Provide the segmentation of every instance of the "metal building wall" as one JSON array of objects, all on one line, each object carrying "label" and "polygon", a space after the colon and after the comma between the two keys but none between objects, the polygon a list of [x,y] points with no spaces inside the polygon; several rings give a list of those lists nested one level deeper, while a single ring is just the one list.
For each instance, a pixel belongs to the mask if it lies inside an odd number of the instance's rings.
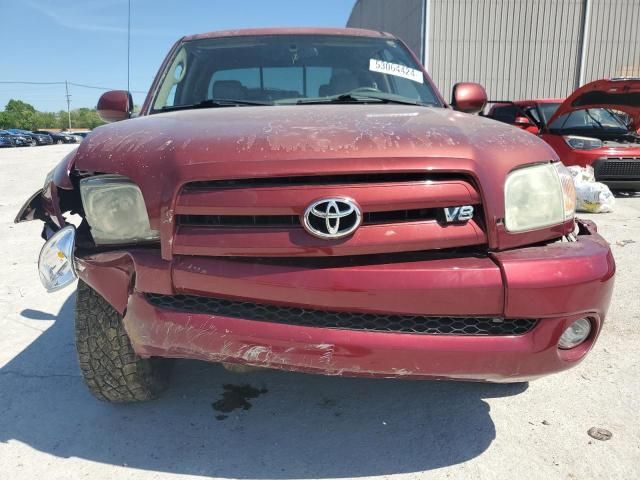
[{"label": "metal building wall", "polygon": [[424,0],[357,0],[347,23],[347,27],[367,28],[392,33],[402,40],[422,59],[424,42],[423,36]]},{"label": "metal building wall", "polygon": [[512,99],[565,97],[581,83],[601,78],[621,76],[640,76],[640,0],[357,0],[347,25],[388,31],[402,38],[422,59],[440,90],[449,99],[452,84],[461,81],[475,81],[484,85],[491,99]]},{"label": "metal building wall", "polygon": [[584,81],[587,82],[602,78],[622,76],[631,76],[640,77],[640,0],[591,0],[591,10],[588,24],[586,50],[584,69]]},{"label": "metal building wall", "polygon": [[448,98],[451,86],[458,81],[475,81],[484,85],[491,99],[517,99],[547,97],[564,97],[574,90],[578,76],[578,61],[581,52],[583,0],[429,0],[431,5],[428,42],[429,46],[429,63],[428,68],[436,83]]}]

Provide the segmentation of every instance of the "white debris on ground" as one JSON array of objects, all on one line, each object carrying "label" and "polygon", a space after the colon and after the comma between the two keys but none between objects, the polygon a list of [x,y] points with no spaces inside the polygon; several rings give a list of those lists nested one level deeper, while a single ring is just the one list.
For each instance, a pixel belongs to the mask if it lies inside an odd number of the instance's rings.
[{"label": "white debris on ground", "polygon": [[576,210],[579,212],[596,213],[608,213],[613,211],[615,206],[615,198],[608,186],[595,180],[594,168],[590,166],[583,167],[577,166],[570,166],[568,168],[572,175],[576,191],[577,199],[577,206]]}]

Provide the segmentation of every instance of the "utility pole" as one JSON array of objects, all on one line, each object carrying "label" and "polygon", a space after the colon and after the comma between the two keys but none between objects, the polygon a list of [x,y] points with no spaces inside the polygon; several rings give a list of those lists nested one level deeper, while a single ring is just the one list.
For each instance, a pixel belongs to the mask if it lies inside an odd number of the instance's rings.
[{"label": "utility pole", "polygon": [[583,0],[582,11],[581,28],[579,48],[580,54],[576,77],[574,87],[576,89],[583,85],[586,81],[586,66],[588,55],[589,26],[591,21],[591,0]]},{"label": "utility pole", "polygon": [[68,129],[71,130],[71,125],[70,106],[70,100],[71,96],[69,93],[68,85],[68,81],[66,80],[65,79],[66,99],[67,103],[68,123]]},{"label": "utility pole", "polygon": [[128,0],[128,8],[127,31],[127,92],[130,92],[130,51],[131,29],[131,0]]}]

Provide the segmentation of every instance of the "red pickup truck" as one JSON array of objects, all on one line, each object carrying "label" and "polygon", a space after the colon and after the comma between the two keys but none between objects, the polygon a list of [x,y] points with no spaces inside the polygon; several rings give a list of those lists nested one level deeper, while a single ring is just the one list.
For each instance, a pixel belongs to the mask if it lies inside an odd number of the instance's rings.
[{"label": "red pickup truck", "polygon": [[[450,106],[444,100],[418,61],[402,42],[388,34],[354,29],[284,29],[218,32],[181,38],[163,63],[138,116],[131,118],[132,98],[124,90],[105,93],[97,105],[103,118],[116,122],[96,129],[47,176],[43,189],[32,195],[15,220],[43,220],[45,244],[39,258],[40,277],[47,290],[59,289],[79,278],[76,311],[76,341],[81,370],[92,393],[102,400],[121,402],[152,399],[166,386],[172,357],[332,375],[519,382],[567,369],[585,357],[599,335],[610,301],[616,267],[610,250],[593,223],[574,219],[575,195],[570,174],[547,144],[529,133],[474,115],[487,103],[483,87],[476,84],[456,84]],[[82,219],[72,225],[70,212]]]}]

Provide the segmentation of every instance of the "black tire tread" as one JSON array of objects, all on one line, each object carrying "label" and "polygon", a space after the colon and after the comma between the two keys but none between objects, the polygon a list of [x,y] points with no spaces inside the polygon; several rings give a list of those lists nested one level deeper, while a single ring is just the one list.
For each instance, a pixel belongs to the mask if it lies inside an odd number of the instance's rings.
[{"label": "black tire tread", "polygon": [[167,387],[170,361],[165,359],[143,359],[135,353],[122,323],[122,317],[105,299],[88,285],[79,280],[76,301],[76,319],[75,326],[77,354],[82,375],[91,393],[100,400],[116,403],[124,403],[146,401],[156,398]]}]

